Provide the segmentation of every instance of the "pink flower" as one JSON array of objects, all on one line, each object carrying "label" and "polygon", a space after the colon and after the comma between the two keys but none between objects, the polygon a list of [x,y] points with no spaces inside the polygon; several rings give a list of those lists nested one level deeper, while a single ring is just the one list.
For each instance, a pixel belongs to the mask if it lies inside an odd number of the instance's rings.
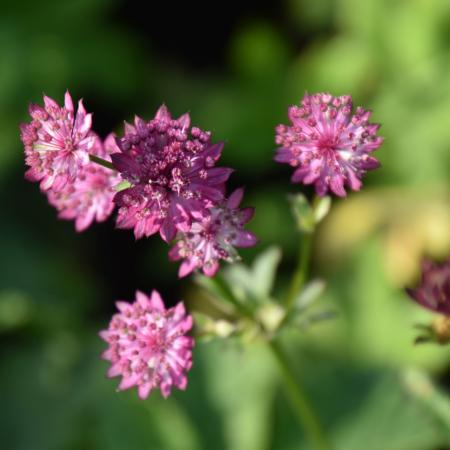
[{"label": "pink flower", "polygon": [[66,91],[64,107],[61,107],[52,99],[44,95],[44,108],[38,105],[31,104],[29,110],[32,119],[31,123],[21,125],[21,138],[25,147],[26,164],[30,167],[25,176],[29,181],[40,181],[41,189],[46,190],[50,189],[60,190],[69,182],[73,182],[76,178],[80,169],[89,162],[89,152],[94,144],[95,137],[91,131],[91,114],[87,114],[80,99],[76,116],[70,94]]},{"label": "pink flower", "polygon": [[450,257],[447,261],[441,264],[437,264],[429,260],[424,260],[422,264],[422,277],[419,286],[415,289],[407,288],[406,291],[411,298],[419,304],[426,308],[450,317]]},{"label": "pink flower", "polygon": [[186,372],[192,367],[192,348],[194,344],[194,339],[185,335],[193,326],[192,316],[186,314],[184,306],[182,302],[167,310],[158,292],[153,290],[150,298],[137,290],[135,303],[119,301],[115,304],[120,312],[113,316],[108,329],[100,332],[100,337],[108,343],[109,347],[101,356],[112,363],[108,373],[108,377],[123,376],[118,389],[123,390],[136,386],[141,399],[147,398],[151,390],[159,388],[164,397],[170,395],[172,387],[184,390],[187,385]]},{"label": "pink flower", "polygon": [[207,209],[222,200],[225,183],[231,173],[231,169],[214,167],[222,152],[223,144],[210,144],[210,134],[195,127],[190,128],[190,116],[186,114],[174,120],[164,105],[159,108],[154,118],[148,122],[136,117],[134,126],[126,124],[124,137],[117,142],[121,152],[112,156],[113,164],[121,174],[122,178],[129,181],[133,186],[116,194],[115,201],[119,205],[117,224],[119,228],[134,228],[135,238],[149,236],[159,231],[162,238],[168,243],[175,237],[177,230],[186,232],[190,229],[192,218],[200,218]]},{"label": "pink flower", "polygon": [[169,258],[173,261],[183,259],[179,272],[179,277],[183,277],[189,274],[195,269],[202,269],[205,275],[212,277],[218,271],[220,259],[229,262],[237,261],[238,257],[235,247],[251,247],[257,244],[257,239],[254,234],[243,229],[244,225],[252,218],[254,210],[250,208],[238,209],[243,196],[243,189],[238,189],[232,193],[226,201],[212,208],[209,215],[202,220],[194,222],[188,233],[179,233],[178,241],[169,253]]},{"label": "pink flower", "polygon": [[358,107],[352,116],[352,100],[351,96],[334,97],[326,92],[311,95],[305,94],[300,107],[291,106],[287,112],[292,125],[279,125],[276,130],[276,144],[280,146],[274,159],[278,162],[288,164],[296,168],[292,177],[293,183],[315,184],[316,193],[320,196],[324,196],[330,190],[337,195],[342,197],[346,195],[344,184],[354,190],[359,190],[362,185],[361,179],[365,172],[379,167],[379,162],[370,154],[382,145],[383,138],[375,135],[381,125],[368,123],[371,112]]},{"label": "pink flower", "polygon": [[[57,191],[52,190],[47,191],[49,203],[55,207],[59,212],[58,217],[67,220],[75,220],[75,225],[76,231],[81,232],[88,228],[94,220],[98,222],[105,221],[111,214],[114,208],[113,198],[116,192],[113,188],[120,182],[120,178],[116,171],[108,169],[93,162],[87,164],[79,168],[76,179],[71,183],[67,183],[61,190]],[[110,162],[111,158],[110,155],[118,151],[114,135],[110,134],[103,144],[100,138],[96,137],[91,153],[104,159]]]}]

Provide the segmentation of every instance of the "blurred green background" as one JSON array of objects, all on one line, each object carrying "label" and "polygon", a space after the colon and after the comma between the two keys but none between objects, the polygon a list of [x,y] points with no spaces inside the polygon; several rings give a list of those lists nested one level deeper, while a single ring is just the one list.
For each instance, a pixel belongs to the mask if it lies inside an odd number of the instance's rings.
[{"label": "blurred green background", "polygon": [[190,110],[194,124],[213,131],[216,140],[226,140],[222,164],[236,168],[230,185],[246,187],[246,203],[257,207],[251,229],[261,238],[259,247],[241,253],[246,262],[271,245],[281,245],[283,253],[278,289],[283,289],[294,266],[298,239],[285,197],[301,188],[289,184],[290,168],[273,164],[274,125],[287,122],[287,106],[298,101],[306,91],[353,95],[356,104],[374,109],[373,121],[381,122],[385,143],[377,153],[383,168],[366,176],[364,190],[336,203],[320,230],[315,245],[313,276],[325,278],[329,285],[319,308],[338,310],[338,318],[285,337],[292,360],[337,450],[450,450],[450,350],[432,345],[413,347],[414,323],[431,321],[432,315],[409,302],[401,289],[415,280],[422,255],[443,258],[450,253],[450,2],[445,0],[285,0],[262,4],[256,1],[200,4],[101,0],[1,1],[0,18],[0,337],[0,448],[7,450],[306,450],[310,448],[283,397],[274,361],[260,344],[244,346],[231,342],[198,343],[187,392],[177,392],[164,402],[156,392],[145,403],[137,400],[136,392],[115,393],[116,380],[105,379],[107,364],[98,359],[103,345],[96,332],[107,326],[115,299],[133,299],[135,289],[158,289],[169,302],[197,296],[189,280],[177,281],[177,267],[167,261],[165,244],[157,238],[135,242],[131,232],[114,230],[113,220],[76,235],[72,223],[59,221],[37,186],[23,180],[24,166],[18,126],[27,119],[28,102],[41,102],[43,91],[61,103],[66,87],[94,113],[94,128],[103,136],[113,129],[120,133],[122,121],[136,114],[149,119],[163,101],[176,116]]}]

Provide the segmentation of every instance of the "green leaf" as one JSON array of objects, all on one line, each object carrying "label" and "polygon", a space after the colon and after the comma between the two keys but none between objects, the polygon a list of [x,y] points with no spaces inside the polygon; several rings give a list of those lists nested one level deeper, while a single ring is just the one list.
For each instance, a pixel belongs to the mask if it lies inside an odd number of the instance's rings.
[{"label": "green leaf", "polygon": [[320,223],[326,216],[328,213],[331,207],[332,201],[330,196],[318,197],[318,196],[314,199],[313,206],[313,212],[314,220],[316,225]]},{"label": "green leaf", "polygon": [[269,297],[274,285],[277,268],[281,260],[281,250],[277,247],[270,247],[256,257],[252,265],[253,291],[256,296],[261,298],[265,298]]},{"label": "green leaf", "polygon": [[194,279],[197,284],[202,287],[211,295],[217,299],[225,302],[230,304],[230,299],[232,295],[229,291],[228,287],[223,283],[219,282],[219,278],[217,277],[214,279],[198,274]]},{"label": "green leaf", "polygon": [[250,298],[252,302],[257,300],[253,298],[253,277],[250,269],[245,265],[241,263],[237,263],[228,267],[224,273],[224,277],[233,293],[237,297],[242,301],[248,301]]},{"label": "green leaf", "polygon": [[345,418],[337,428],[335,435],[336,446],[338,450],[359,450],[363,448],[367,450],[430,450],[436,448],[444,443],[443,437],[439,434],[439,430],[434,427],[413,400],[405,396],[398,378],[384,376],[380,379],[367,395],[364,402],[360,406],[350,417]]},{"label": "green leaf", "polygon": [[315,220],[313,210],[310,205],[307,198],[303,194],[299,193],[291,196],[289,198],[291,204],[292,210],[296,223],[298,230],[305,233],[310,233],[314,231],[315,225]]},{"label": "green leaf", "polygon": [[276,276],[276,270],[281,259],[281,250],[277,247],[270,247],[256,257],[251,267],[246,266],[243,264],[235,264],[231,266],[226,270],[224,275],[230,290],[243,301],[261,304],[268,300],[273,287]]},{"label": "green leaf", "polygon": [[450,397],[434,385],[431,380],[424,372],[416,370],[408,370],[403,375],[403,381],[406,388],[411,395],[412,395],[430,411],[442,425],[450,440]]},{"label": "green leaf", "polygon": [[326,284],[324,280],[319,279],[315,279],[306,284],[294,302],[294,308],[298,311],[302,311],[306,309],[319,299],[325,290]]},{"label": "green leaf", "polygon": [[114,186],[114,190],[117,192],[119,192],[126,189],[130,188],[132,185],[128,180],[124,180]]}]

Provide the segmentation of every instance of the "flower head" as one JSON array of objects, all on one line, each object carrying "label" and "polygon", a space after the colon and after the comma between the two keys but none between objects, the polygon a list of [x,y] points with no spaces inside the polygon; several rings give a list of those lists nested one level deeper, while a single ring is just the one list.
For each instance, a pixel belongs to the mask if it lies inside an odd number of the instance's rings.
[{"label": "flower head", "polygon": [[257,239],[253,233],[244,230],[244,226],[253,216],[253,208],[238,208],[243,196],[243,189],[238,189],[232,193],[228,199],[210,210],[210,214],[202,220],[194,222],[188,233],[179,233],[178,241],[169,253],[169,259],[174,260],[184,259],[179,270],[179,276],[184,277],[196,269],[202,269],[205,275],[214,276],[218,269],[220,260],[232,262],[239,258],[235,247],[252,247],[257,243]]},{"label": "flower head", "polygon": [[21,125],[21,138],[25,147],[26,164],[30,167],[25,176],[31,181],[41,181],[40,185],[43,190],[60,190],[69,182],[73,182],[76,178],[80,169],[90,161],[88,153],[94,145],[95,137],[91,131],[92,114],[87,114],[80,99],[77,112],[75,115],[72,97],[66,91],[64,105],[62,108],[52,99],[44,95],[44,107],[34,104],[30,105],[29,112],[32,118],[31,123]]},{"label": "flower head", "polygon": [[126,124],[124,137],[117,141],[121,152],[113,155],[112,159],[113,163],[123,178],[131,183],[131,187],[122,191],[116,195],[115,202],[119,205],[117,224],[119,228],[134,228],[136,239],[158,232],[167,243],[175,237],[177,230],[186,232],[190,229],[192,218],[198,218],[210,207],[222,200],[226,181],[231,173],[231,169],[214,167],[222,152],[223,144],[210,144],[210,132],[205,132],[196,127],[190,127],[190,118],[187,113],[174,120],[164,105],[159,108],[153,120],[146,122],[137,117],[134,126]]},{"label": "flower head", "polygon": [[193,321],[191,316],[186,314],[183,303],[179,303],[174,307],[167,310],[158,292],[153,291],[150,298],[137,290],[135,302],[131,303],[120,301],[116,303],[119,312],[113,316],[108,329],[100,332],[100,337],[109,344],[109,348],[103,353],[103,358],[113,363],[108,372],[108,377],[123,376],[118,389],[123,390],[136,386],[141,399],[146,399],[152,389],[160,389],[163,396],[167,398],[173,387],[184,390],[187,385],[186,372],[192,367],[192,348],[194,344],[193,339],[185,334],[192,328]]},{"label": "flower head", "polygon": [[383,138],[376,135],[380,125],[368,123],[371,112],[358,107],[352,116],[352,100],[351,96],[334,97],[326,92],[311,95],[305,94],[300,106],[290,106],[288,113],[291,125],[279,125],[276,130],[276,144],[280,145],[275,158],[277,162],[290,164],[295,170],[291,180],[295,183],[315,184],[316,193],[320,196],[324,196],[330,190],[337,195],[342,197],[346,195],[345,185],[354,190],[359,190],[362,184],[361,179],[365,171],[379,168],[379,162],[370,154],[382,145]]},{"label": "flower head", "polygon": [[424,260],[422,264],[422,270],[421,281],[416,289],[407,288],[406,291],[411,298],[419,304],[426,308],[444,315],[450,316],[450,258],[440,265],[429,260]]},{"label": "flower head", "polygon": [[[114,208],[113,198],[116,192],[113,187],[120,182],[120,178],[116,171],[108,169],[93,162],[89,163],[81,167],[78,172],[77,177],[72,183],[67,183],[61,190],[57,191],[52,190],[47,191],[49,203],[55,207],[59,212],[58,217],[67,220],[75,220],[75,227],[78,232],[83,231],[89,227],[94,220],[101,222],[106,220],[111,214]],[[103,143],[100,138],[96,137],[91,153],[108,161],[111,159],[110,155],[118,151],[114,135],[110,134]]]}]

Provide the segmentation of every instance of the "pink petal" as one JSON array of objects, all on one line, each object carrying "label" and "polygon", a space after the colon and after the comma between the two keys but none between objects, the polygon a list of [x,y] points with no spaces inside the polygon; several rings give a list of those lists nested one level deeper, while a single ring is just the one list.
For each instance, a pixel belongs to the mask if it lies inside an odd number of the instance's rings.
[{"label": "pink petal", "polygon": [[252,233],[244,230],[238,233],[235,241],[235,245],[238,247],[247,248],[247,247],[251,247],[256,245],[258,241],[257,237]]},{"label": "pink petal", "polygon": [[188,275],[196,268],[196,264],[191,260],[190,259],[182,262],[180,266],[178,274],[179,278],[182,278]]},{"label": "pink petal", "polygon": [[182,125],[182,130],[184,131],[190,127],[191,119],[190,120],[190,115],[187,113],[185,113],[176,120],[180,123],[181,127]]},{"label": "pink petal", "polygon": [[215,185],[226,182],[234,170],[230,168],[212,168],[207,170],[207,174],[206,183],[210,185]]},{"label": "pink petal", "polygon": [[353,170],[349,169],[347,169],[347,181],[349,185],[351,188],[352,189],[356,191],[360,190],[362,183],[361,181],[354,172]]},{"label": "pink petal", "polygon": [[121,366],[121,362],[117,362],[110,367],[107,373],[108,378],[112,378],[121,374],[122,373]]},{"label": "pink petal", "polygon": [[44,96],[44,101],[45,107],[46,109],[50,109],[54,108],[59,110],[59,105],[51,98],[45,95]]},{"label": "pink petal", "polygon": [[74,112],[74,108],[72,99],[70,94],[68,90],[67,90],[65,94],[64,103],[67,110],[73,113]]},{"label": "pink petal", "polygon": [[345,197],[346,196],[346,192],[344,188],[343,181],[343,179],[341,175],[333,175],[330,182],[330,187],[333,192],[337,195],[341,197]]},{"label": "pink petal", "polygon": [[245,224],[246,223],[250,221],[254,215],[255,209],[256,208],[250,207],[246,207],[248,208],[244,208],[239,211],[240,217],[241,222]]},{"label": "pink petal", "polygon": [[227,204],[228,208],[233,209],[237,209],[242,200],[244,192],[244,188],[238,188],[230,195],[227,201]]},{"label": "pink petal", "polygon": [[205,152],[205,156],[211,158],[215,161],[219,159],[223,150],[224,145],[225,144],[221,142],[210,146]]},{"label": "pink petal", "polygon": [[131,376],[122,378],[117,390],[125,390],[129,389],[135,385],[138,378],[137,376]]},{"label": "pink petal", "polygon": [[170,261],[176,261],[180,259],[181,259],[180,252],[180,243],[177,243],[169,250],[168,255]]},{"label": "pink petal", "polygon": [[145,400],[149,395],[152,389],[151,384],[149,383],[144,383],[138,387],[138,395],[140,399]]},{"label": "pink petal", "polygon": [[167,217],[164,221],[162,225],[159,230],[161,236],[163,240],[169,243],[170,242],[175,238],[176,232],[176,228],[174,223],[173,222],[170,217]]},{"label": "pink petal", "polygon": [[219,263],[216,261],[213,262],[204,266],[203,267],[203,271],[205,275],[209,277],[213,277],[217,272],[219,268]]},{"label": "pink petal", "polygon": [[145,309],[150,306],[151,303],[150,302],[147,296],[142,292],[138,290],[137,289],[135,296],[136,300],[140,305],[141,307]]},{"label": "pink petal", "polygon": [[155,117],[155,119],[162,121],[167,121],[171,120],[171,116],[169,111],[165,104],[164,104],[160,106],[160,107],[157,111]]},{"label": "pink petal", "polygon": [[167,382],[165,384],[164,381],[161,385],[161,393],[164,398],[166,398],[170,395],[172,386],[172,384]]},{"label": "pink petal", "polygon": [[156,310],[160,311],[164,311],[165,309],[165,307],[162,299],[159,293],[155,290],[153,290],[151,294],[150,303],[152,307]]},{"label": "pink petal", "polygon": [[115,304],[118,310],[123,313],[130,310],[131,306],[128,302],[122,301],[117,301]]}]

